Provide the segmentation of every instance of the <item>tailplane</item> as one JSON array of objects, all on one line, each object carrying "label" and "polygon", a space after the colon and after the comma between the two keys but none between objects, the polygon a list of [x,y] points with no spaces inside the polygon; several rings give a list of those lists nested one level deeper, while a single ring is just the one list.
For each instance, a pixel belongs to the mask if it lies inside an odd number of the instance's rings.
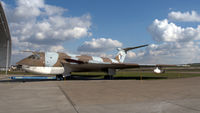
[{"label": "tailplane", "polygon": [[139,48],[144,47],[149,45],[142,45],[140,46],[133,47],[123,48],[117,48],[118,52],[119,51],[116,57],[114,58],[117,60],[122,63],[123,62],[124,62],[126,56],[128,51],[134,49],[135,49]]}]

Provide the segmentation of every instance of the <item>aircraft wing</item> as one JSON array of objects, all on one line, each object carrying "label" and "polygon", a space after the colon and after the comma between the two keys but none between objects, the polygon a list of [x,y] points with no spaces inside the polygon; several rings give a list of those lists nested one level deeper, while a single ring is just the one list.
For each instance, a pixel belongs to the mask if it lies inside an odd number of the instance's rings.
[{"label": "aircraft wing", "polygon": [[140,68],[147,67],[182,67],[186,65],[177,65],[161,64],[144,64],[128,63],[110,63],[112,64],[108,63],[91,63],[87,61],[74,59],[70,58],[66,59],[68,58],[64,59],[68,62],[67,64],[75,65],[79,64],[87,66],[95,66],[95,68],[98,64],[98,67],[113,68],[119,69],[128,68],[137,68],[142,67]]},{"label": "aircraft wing", "polygon": [[137,64],[133,64],[117,63],[91,63],[88,61],[79,60],[70,58],[67,59],[67,58],[64,60],[68,62],[63,62],[63,64],[69,67],[73,67],[88,68],[103,68],[101,69],[106,68],[104,69],[109,68],[117,69],[132,68],[139,68],[139,65]]},{"label": "aircraft wing", "polygon": [[151,65],[149,64],[135,64],[129,63],[131,64],[127,63],[119,63],[107,64],[91,63],[79,63],[81,64],[73,63],[65,63],[63,64],[65,68],[69,68],[74,71],[100,71],[110,69],[119,69],[134,68],[142,68],[144,67],[149,68],[153,67],[151,68],[156,67],[154,68],[159,67],[159,68],[166,67],[178,67],[181,65],[167,65],[163,64],[165,65],[160,64],[156,65],[152,64]]},{"label": "aircraft wing", "polygon": [[144,64],[128,63],[93,63],[86,60],[84,60],[68,58],[69,59],[65,59],[66,62],[62,62],[62,63],[65,68],[66,69],[70,69],[71,71],[78,72],[95,71],[104,71],[110,69],[118,69],[135,68],[159,68],[159,69],[167,67],[183,67],[183,65],[176,65],[160,64]]},{"label": "aircraft wing", "polygon": [[175,65],[171,64],[173,65],[167,64],[139,64],[138,63],[139,67],[143,68],[154,67],[161,67],[159,68],[166,67],[183,67],[187,65],[183,65],[179,64],[181,65],[177,64],[179,65],[173,64]]}]

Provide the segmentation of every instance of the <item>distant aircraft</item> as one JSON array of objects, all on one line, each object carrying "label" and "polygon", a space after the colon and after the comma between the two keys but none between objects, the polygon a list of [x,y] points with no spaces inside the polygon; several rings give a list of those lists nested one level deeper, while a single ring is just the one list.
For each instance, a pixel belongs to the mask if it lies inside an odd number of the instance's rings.
[{"label": "distant aircraft", "polygon": [[20,65],[24,71],[40,74],[53,74],[57,75],[57,80],[62,80],[67,77],[71,76],[71,72],[94,72],[101,71],[105,72],[109,75],[104,77],[107,78],[112,78],[112,76],[116,74],[116,70],[119,69],[131,68],[150,67],[155,67],[154,72],[156,73],[160,73],[164,72],[159,68],[164,67],[179,66],[177,65],[148,65],[128,63],[123,63],[127,54],[128,51],[134,49],[144,47],[149,45],[141,45],[141,46],[125,48],[118,48],[118,53],[115,59],[108,58],[104,57],[100,57],[83,55],[79,55],[69,54],[57,52],[42,52],[24,51],[27,52],[32,52],[32,55],[28,56],[28,57],[21,60],[22,61],[17,62],[17,65]]}]

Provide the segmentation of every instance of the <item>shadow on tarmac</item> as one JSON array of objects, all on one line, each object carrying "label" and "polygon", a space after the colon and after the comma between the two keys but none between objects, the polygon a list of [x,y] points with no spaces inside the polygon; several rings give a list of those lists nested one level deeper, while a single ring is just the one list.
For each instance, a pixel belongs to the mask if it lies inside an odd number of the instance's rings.
[{"label": "shadow on tarmac", "polygon": [[[111,80],[109,79],[104,79],[102,75],[87,75],[89,76],[85,75],[84,76],[82,75],[76,75],[72,76],[70,80]],[[150,80],[163,79],[167,79],[167,77],[143,77],[137,76],[135,77],[113,77],[112,80],[142,80],[140,79],[145,80]]]},{"label": "shadow on tarmac", "polygon": [[[72,80],[72,81],[75,80],[111,80],[108,78],[109,79],[104,79],[104,76],[100,75],[73,75],[69,78],[67,78],[67,81]],[[113,77],[112,80],[142,80],[140,79],[145,80],[154,80],[163,79],[167,79],[167,77],[143,77],[137,76],[135,77]],[[22,79],[18,80],[20,79],[15,80],[9,79],[2,79],[4,80],[0,80],[0,83],[7,82],[38,82],[42,81],[40,82],[51,81],[58,81],[53,79],[50,79],[46,80],[42,79],[35,79],[37,80],[31,79]]]},{"label": "shadow on tarmac", "polygon": [[58,81],[56,80],[28,80],[24,79],[20,80],[15,80],[10,79],[6,80],[0,80],[0,83],[13,82],[13,83],[16,82],[37,82],[42,81],[40,82],[49,81]]}]

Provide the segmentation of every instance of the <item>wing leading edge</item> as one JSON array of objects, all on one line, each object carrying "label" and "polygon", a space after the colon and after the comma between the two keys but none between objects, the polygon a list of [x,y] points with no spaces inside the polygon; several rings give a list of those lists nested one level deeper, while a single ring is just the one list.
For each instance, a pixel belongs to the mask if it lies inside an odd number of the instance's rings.
[{"label": "wing leading edge", "polygon": [[67,63],[65,63],[63,64],[65,68],[69,68],[73,71],[101,71],[109,69],[119,69],[134,68],[153,68],[160,67],[158,68],[169,67],[182,67],[182,65],[174,65],[158,64],[141,64],[125,63],[118,63],[106,64],[90,63],[85,63],[77,64],[71,63],[73,64]]}]

